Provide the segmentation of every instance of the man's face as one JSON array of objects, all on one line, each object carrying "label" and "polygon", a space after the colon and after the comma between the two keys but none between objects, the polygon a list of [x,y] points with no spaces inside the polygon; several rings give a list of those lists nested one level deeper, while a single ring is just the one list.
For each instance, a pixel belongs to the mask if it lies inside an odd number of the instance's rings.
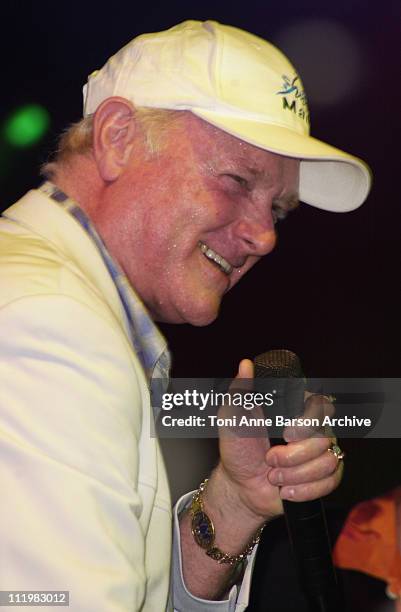
[{"label": "man's face", "polygon": [[168,137],[167,143],[158,154],[150,156],[136,147],[127,170],[116,182],[106,188],[105,197],[109,204],[102,207],[97,220],[100,232],[112,254],[117,260],[155,320],[173,323],[210,324],[217,316],[222,296],[264,255],[273,249],[276,241],[275,222],[298,203],[299,161],[270,153],[248,144],[208,124],[188,112]]}]

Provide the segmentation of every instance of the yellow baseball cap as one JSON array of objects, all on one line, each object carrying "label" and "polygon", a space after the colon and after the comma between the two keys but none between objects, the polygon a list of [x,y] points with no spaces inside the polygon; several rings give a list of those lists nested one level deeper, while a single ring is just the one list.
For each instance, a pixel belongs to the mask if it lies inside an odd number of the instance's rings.
[{"label": "yellow baseball cap", "polygon": [[360,159],[310,136],[307,100],[300,77],[288,59],[271,43],[240,29],[213,21],[204,22],[189,20],[162,32],[139,35],[111,57],[101,69],[92,73],[83,89],[85,116],[94,113],[101,102],[110,96],[121,96],[139,106],[191,111],[195,115],[242,140],[266,150],[301,160],[300,177],[300,201],[326,210],[345,212],[358,208],[365,200],[371,187],[371,173],[369,167]]}]

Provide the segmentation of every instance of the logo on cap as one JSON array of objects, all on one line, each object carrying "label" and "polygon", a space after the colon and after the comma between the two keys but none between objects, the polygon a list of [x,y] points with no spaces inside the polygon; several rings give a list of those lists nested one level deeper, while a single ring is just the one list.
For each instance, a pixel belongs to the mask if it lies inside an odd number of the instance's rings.
[{"label": "logo on cap", "polygon": [[282,97],[282,104],[283,110],[288,110],[293,112],[308,124],[310,123],[310,119],[306,95],[303,89],[298,75],[291,77],[286,75],[282,75],[283,82],[281,90],[276,93]]}]

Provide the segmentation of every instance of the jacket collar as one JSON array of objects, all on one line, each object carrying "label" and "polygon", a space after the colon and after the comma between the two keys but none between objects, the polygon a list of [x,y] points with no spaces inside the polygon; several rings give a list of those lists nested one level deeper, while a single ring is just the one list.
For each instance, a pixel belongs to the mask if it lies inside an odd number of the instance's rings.
[{"label": "jacket collar", "polygon": [[4,217],[15,222],[41,237],[50,243],[71,262],[82,275],[105,300],[116,318],[123,326],[128,337],[129,331],[124,311],[117,290],[97,248],[90,237],[76,219],[54,203],[43,193],[38,190],[31,190],[18,201],[2,213]]}]

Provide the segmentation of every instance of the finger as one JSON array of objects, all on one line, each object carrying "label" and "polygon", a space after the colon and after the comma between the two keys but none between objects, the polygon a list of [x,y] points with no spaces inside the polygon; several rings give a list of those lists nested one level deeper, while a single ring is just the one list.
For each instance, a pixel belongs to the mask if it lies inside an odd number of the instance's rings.
[{"label": "finger", "polygon": [[326,451],[317,458],[310,461],[294,467],[284,468],[273,468],[268,474],[268,479],[271,484],[278,486],[292,486],[320,480],[324,479],[331,475],[337,470],[339,459],[332,453]]},{"label": "finger", "polygon": [[283,436],[286,441],[302,440],[314,436],[324,436],[329,437],[334,434],[329,426],[323,425],[325,417],[332,417],[335,412],[335,408],[331,400],[327,396],[319,394],[312,394],[306,391],[305,396],[304,412],[299,418],[299,424],[284,428]]},{"label": "finger", "polygon": [[233,404],[230,398],[236,393],[244,393],[253,389],[253,362],[248,359],[243,359],[239,364],[238,370],[236,376],[231,381],[228,389],[223,394],[223,402],[219,410],[223,413],[224,409],[228,415],[237,413],[234,408],[239,404]]},{"label": "finger", "polygon": [[218,416],[223,424],[219,426],[219,437],[226,435],[238,437],[266,437],[265,427],[257,426],[243,427],[240,425],[242,416],[248,417],[251,415],[255,418],[263,418],[263,410],[257,406],[253,405],[253,381],[254,367],[253,362],[249,359],[243,359],[239,364],[237,375],[231,382],[228,389],[224,394],[224,401],[218,410]]},{"label": "finger", "polygon": [[338,465],[338,469],[331,475],[324,479],[316,481],[293,486],[284,486],[279,490],[281,499],[285,499],[293,501],[307,501],[323,497],[331,493],[340,483],[344,469],[342,460]]},{"label": "finger", "polygon": [[254,366],[253,362],[249,359],[244,359],[242,360],[241,360],[236,378],[245,379],[250,379],[254,378]]},{"label": "finger", "polygon": [[266,454],[265,460],[267,464],[272,467],[281,467],[283,468],[296,466],[307,462],[317,458],[322,454],[327,452],[332,443],[335,443],[335,438],[317,437],[291,442],[285,445],[272,446]]},{"label": "finger", "polygon": [[305,416],[313,418],[319,418],[321,419],[326,416],[333,416],[335,412],[335,408],[332,399],[334,399],[324,395],[315,393],[311,394],[307,393],[306,394],[304,413]]},{"label": "finger", "polygon": [[250,391],[253,389],[254,367],[253,362],[249,359],[243,359],[239,364],[238,371],[236,375],[232,380],[229,386],[229,393],[242,392]]},{"label": "finger", "polygon": [[253,362],[249,359],[243,359],[239,364],[238,371],[236,377],[232,381],[230,385],[230,392],[240,391],[249,391],[253,390],[254,367]]}]

